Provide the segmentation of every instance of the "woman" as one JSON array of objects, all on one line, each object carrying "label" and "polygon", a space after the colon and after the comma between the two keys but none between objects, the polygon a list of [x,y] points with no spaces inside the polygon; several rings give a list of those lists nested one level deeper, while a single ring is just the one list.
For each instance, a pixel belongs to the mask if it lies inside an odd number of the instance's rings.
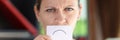
[{"label": "woman", "polygon": [[[78,19],[79,21],[80,16],[81,6],[79,4],[79,0],[37,0],[36,5],[35,3],[34,9],[36,16],[37,20],[39,21],[43,28],[45,32],[46,35],[46,29],[47,25],[68,25],[74,28],[75,28],[75,26]],[[51,38],[49,36],[45,35],[39,35],[33,40],[51,40]]]}]

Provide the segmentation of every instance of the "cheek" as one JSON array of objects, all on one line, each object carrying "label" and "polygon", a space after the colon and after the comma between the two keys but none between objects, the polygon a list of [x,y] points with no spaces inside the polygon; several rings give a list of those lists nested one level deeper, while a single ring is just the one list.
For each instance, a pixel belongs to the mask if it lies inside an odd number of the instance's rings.
[{"label": "cheek", "polygon": [[73,22],[77,20],[77,15],[72,15],[68,17],[69,21]]},{"label": "cheek", "polygon": [[45,25],[51,25],[53,21],[53,17],[50,15],[48,15],[44,13],[45,14],[41,14],[40,17],[40,21],[43,25],[47,26]]},{"label": "cheek", "polygon": [[76,14],[72,14],[67,17],[67,20],[70,25],[75,25],[77,21],[78,16],[77,12]]}]

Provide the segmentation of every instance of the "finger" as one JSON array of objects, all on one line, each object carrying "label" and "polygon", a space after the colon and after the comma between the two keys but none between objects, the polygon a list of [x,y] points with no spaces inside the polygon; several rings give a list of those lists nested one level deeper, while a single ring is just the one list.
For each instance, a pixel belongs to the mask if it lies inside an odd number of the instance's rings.
[{"label": "finger", "polygon": [[33,40],[46,40],[41,36],[43,35],[40,35],[38,36]]},{"label": "finger", "polygon": [[51,38],[49,36],[45,35],[41,35],[37,36],[34,40],[51,40]]},{"label": "finger", "polygon": [[48,36],[47,35],[43,36],[45,40],[50,40],[52,39]]}]

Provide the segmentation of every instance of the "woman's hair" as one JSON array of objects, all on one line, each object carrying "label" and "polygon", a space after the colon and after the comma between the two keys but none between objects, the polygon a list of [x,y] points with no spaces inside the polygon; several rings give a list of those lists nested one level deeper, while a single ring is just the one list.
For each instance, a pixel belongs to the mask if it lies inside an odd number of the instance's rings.
[{"label": "woman's hair", "polygon": [[40,8],[41,2],[43,0],[36,0],[35,6],[37,6],[37,10],[41,9]]},{"label": "woman's hair", "polygon": [[[36,3],[35,3],[37,7],[37,10],[40,10],[40,8],[42,0],[36,0]],[[78,5],[79,7],[80,0],[78,0]]]}]

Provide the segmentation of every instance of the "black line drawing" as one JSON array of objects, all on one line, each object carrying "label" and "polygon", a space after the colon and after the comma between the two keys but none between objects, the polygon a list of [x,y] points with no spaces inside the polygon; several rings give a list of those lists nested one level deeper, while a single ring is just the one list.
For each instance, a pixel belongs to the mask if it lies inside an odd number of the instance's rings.
[{"label": "black line drawing", "polygon": [[53,35],[57,32],[61,31],[62,32],[66,35],[66,32],[64,30],[60,29],[59,29],[55,31],[51,34]]}]

